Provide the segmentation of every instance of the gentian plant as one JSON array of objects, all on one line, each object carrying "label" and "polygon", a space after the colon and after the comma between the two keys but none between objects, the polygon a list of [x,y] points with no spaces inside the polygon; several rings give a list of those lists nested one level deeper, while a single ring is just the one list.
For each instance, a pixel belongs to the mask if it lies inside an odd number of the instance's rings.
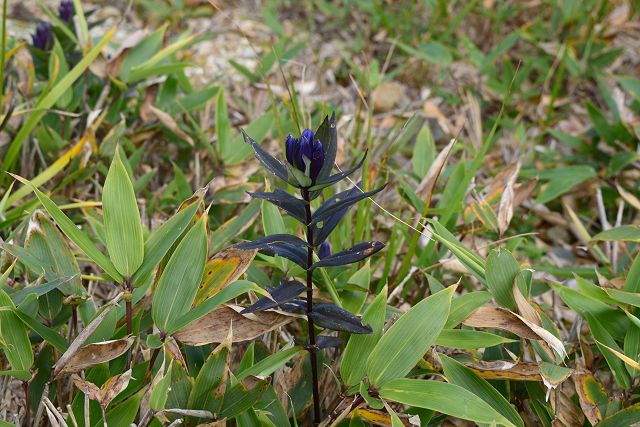
[{"label": "gentian plant", "polygon": [[[314,422],[319,423],[321,414],[319,390],[317,353],[320,349],[339,345],[341,340],[325,335],[316,336],[316,328],[358,334],[369,334],[373,329],[359,318],[337,305],[328,303],[314,304],[313,285],[315,272],[318,268],[340,266],[358,262],[371,256],[383,248],[383,243],[377,241],[363,242],[333,255],[327,239],[352,205],[381,191],[384,186],[368,192],[361,191],[359,185],[330,197],[312,212],[312,202],[321,195],[322,190],[343,180],[362,166],[366,153],[356,166],[343,172],[331,174],[335,161],[337,149],[337,133],[334,113],[331,118],[326,117],[315,133],[307,128],[297,139],[290,135],[286,138],[286,162],[280,161],[269,154],[244,132],[244,140],[253,147],[257,159],[273,174],[299,191],[301,199],[281,189],[270,192],[249,193],[252,197],[265,200],[281,208],[303,225],[306,231],[304,239],[292,234],[277,234],[237,245],[241,249],[258,249],[264,254],[285,257],[298,265],[307,272],[305,283],[295,280],[286,280],[277,288],[270,290],[271,298],[263,298],[243,311],[247,313],[276,308],[291,312],[302,312],[306,314],[308,326],[308,342],[305,347],[310,353],[313,392]],[[298,298],[305,291],[306,299]]]},{"label": "gentian plant", "polygon": [[46,23],[39,23],[36,27],[34,34],[31,36],[32,42],[33,47],[41,50],[45,50],[49,48],[53,42],[53,37],[50,24]]},{"label": "gentian plant", "polygon": [[75,12],[72,0],[61,0],[58,11],[59,13],[59,17],[64,23],[69,24],[72,22]]}]

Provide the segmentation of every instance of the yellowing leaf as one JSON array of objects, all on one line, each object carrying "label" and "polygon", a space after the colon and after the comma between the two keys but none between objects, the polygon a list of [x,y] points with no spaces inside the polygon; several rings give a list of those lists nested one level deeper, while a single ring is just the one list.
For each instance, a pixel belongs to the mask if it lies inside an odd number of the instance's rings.
[{"label": "yellowing leaf", "polygon": [[255,256],[257,250],[244,250],[233,248],[228,248],[212,257],[206,264],[203,280],[200,284],[195,300],[194,304],[198,305],[218,292],[232,282],[238,279],[244,273],[251,263]]},{"label": "yellowing leaf", "polygon": [[592,373],[588,372],[576,372],[573,377],[577,394],[579,399],[580,405],[586,417],[592,425],[598,424],[603,418],[600,408],[601,403],[607,404],[608,397],[604,387]]}]

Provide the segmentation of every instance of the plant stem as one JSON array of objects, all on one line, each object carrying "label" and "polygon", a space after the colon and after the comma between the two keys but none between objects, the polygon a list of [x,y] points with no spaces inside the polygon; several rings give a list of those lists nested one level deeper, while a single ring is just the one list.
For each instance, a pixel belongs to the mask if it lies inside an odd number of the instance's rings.
[{"label": "plant stem", "polygon": [[320,415],[320,401],[318,376],[317,349],[315,338],[315,332],[313,319],[309,316],[313,308],[313,284],[312,279],[313,271],[310,269],[313,262],[313,228],[309,225],[311,222],[311,211],[309,191],[303,189],[302,195],[305,202],[307,229],[306,231],[307,242],[309,245],[307,255],[307,277],[306,279],[307,293],[306,297],[309,341],[308,349],[310,353],[311,368],[312,372],[313,395],[314,417],[314,424],[319,424],[321,420]]},{"label": "plant stem", "polygon": [[72,331],[71,336],[72,340],[77,334],[77,330],[78,330],[77,326],[78,320],[77,309],[77,305],[73,305],[72,308],[72,318],[71,331]]},{"label": "plant stem", "polygon": [[27,427],[31,427],[30,401],[29,382],[24,380],[23,384],[25,397],[25,426]]},{"label": "plant stem", "polygon": [[5,65],[6,43],[6,39],[7,31],[6,26],[7,10],[8,0],[4,0],[2,8],[2,30],[0,34],[0,93],[4,94],[4,83]]},{"label": "plant stem", "polygon": [[[127,336],[131,336],[132,332],[132,286],[130,277],[125,277],[124,281],[124,285],[126,297],[125,301],[126,315],[126,320]],[[127,371],[130,367],[132,355],[132,349],[130,348],[127,352],[126,369]]]}]

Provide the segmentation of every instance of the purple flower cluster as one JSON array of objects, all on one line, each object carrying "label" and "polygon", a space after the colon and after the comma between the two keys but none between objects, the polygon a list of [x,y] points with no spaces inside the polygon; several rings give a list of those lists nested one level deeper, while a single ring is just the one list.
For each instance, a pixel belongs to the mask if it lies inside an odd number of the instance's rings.
[{"label": "purple flower cluster", "polygon": [[313,131],[306,129],[298,139],[288,134],[286,141],[286,157],[288,162],[309,177],[314,184],[324,163],[325,157],[325,152],[322,143],[315,136]]},{"label": "purple flower cluster", "polygon": [[[53,38],[52,28],[50,24],[46,22],[42,22],[37,25],[34,34],[31,35],[33,47],[43,50],[47,50],[52,46]],[[75,11],[72,0],[61,0],[58,11],[60,20],[68,25],[72,22]]]},{"label": "purple flower cluster", "polygon": [[325,241],[319,246],[318,251],[318,258],[322,260],[330,256],[331,254],[331,246],[329,242]]},{"label": "purple flower cluster", "polygon": [[73,17],[75,12],[72,0],[61,0],[59,7],[59,17],[63,22],[67,23],[71,23]]},{"label": "purple flower cluster", "polygon": [[36,28],[35,32],[32,36],[32,43],[34,47],[40,49],[44,50],[48,48],[51,44],[53,39],[52,35],[51,26],[47,23],[39,23]]}]

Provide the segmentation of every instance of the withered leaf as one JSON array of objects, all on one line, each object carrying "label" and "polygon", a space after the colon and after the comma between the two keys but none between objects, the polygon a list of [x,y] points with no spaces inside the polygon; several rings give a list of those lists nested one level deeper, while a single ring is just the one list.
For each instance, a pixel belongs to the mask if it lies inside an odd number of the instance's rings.
[{"label": "withered leaf", "polygon": [[195,144],[192,138],[185,132],[180,128],[178,124],[172,116],[167,113],[159,109],[154,106],[150,105],[148,109],[161,123],[178,136],[187,142],[193,147]]},{"label": "withered leaf", "polygon": [[107,408],[111,401],[126,389],[131,379],[132,371],[130,369],[123,373],[109,378],[100,388],[94,384],[74,374],[71,378],[78,389],[79,389],[91,399],[97,401],[103,410]]},{"label": "withered leaf", "polygon": [[423,200],[429,202],[438,179],[445,165],[449,155],[456,141],[455,139],[452,139],[444,149],[439,153],[429,169],[429,170],[417,187],[415,193]]},{"label": "withered leaf", "polygon": [[520,169],[520,162],[517,162],[506,182],[499,204],[497,217],[498,219],[498,229],[501,236],[505,232],[509,225],[513,216],[515,194],[514,189],[515,182]]},{"label": "withered leaf", "polygon": [[539,339],[538,335],[534,332],[520,319],[513,313],[506,309],[500,307],[484,306],[479,308],[463,321],[465,325],[478,328],[493,328],[505,330],[513,333],[523,338],[532,339]]},{"label": "withered leaf", "polygon": [[177,343],[173,337],[168,337],[165,341],[163,347],[167,355],[168,355],[180,365],[184,368],[187,373],[189,372],[187,363]]},{"label": "withered leaf", "polygon": [[465,363],[465,365],[474,371],[481,377],[487,379],[507,380],[526,381],[541,381],[542,378],[538,364],[529,362],[521,362],[519,363],[499,360],[497,361],[478,361],[471,363]]},{"label": "withered leaf", "polygon": [[124,354],[131,346],[135,339],[132,335],[131,337],[116,340],[112,340],[90,344],[81,348],[73,354],[63,366],[61,366],[57,373],[67,373],[76,372],[98,364],[112,360]]},{"label": "withered leaf", "polygon": [[83,329],[69,346],[67,350],[58,360],[53,366],[54,370],[54,377],[57,376],[68,363],[70,358],[72,358],[80,348],[93,333],[112,309],[122,297],[122,293],[121,293],[109,303],[104,308],[89,324],[85,329]]},{"label": "withered leaf", "polygon": [[79,377],[78,375],[74,374],[72,377],[73,382],[79,390],[89,397],[89,399],[100,402],[101,397],[101,391],[99,387],[92,383]]},{"label": "withered leaf", "polygon": [[220,343],[226,338],[231,325],[233,329],[233,342],[238,342],[251,340],[291,322],[295,318],[271,311],[246,315],[242,315],[229,306],[222,306],[185,327],[173,335],[175,339],[185,344],[197,346],[212,343]]}]

